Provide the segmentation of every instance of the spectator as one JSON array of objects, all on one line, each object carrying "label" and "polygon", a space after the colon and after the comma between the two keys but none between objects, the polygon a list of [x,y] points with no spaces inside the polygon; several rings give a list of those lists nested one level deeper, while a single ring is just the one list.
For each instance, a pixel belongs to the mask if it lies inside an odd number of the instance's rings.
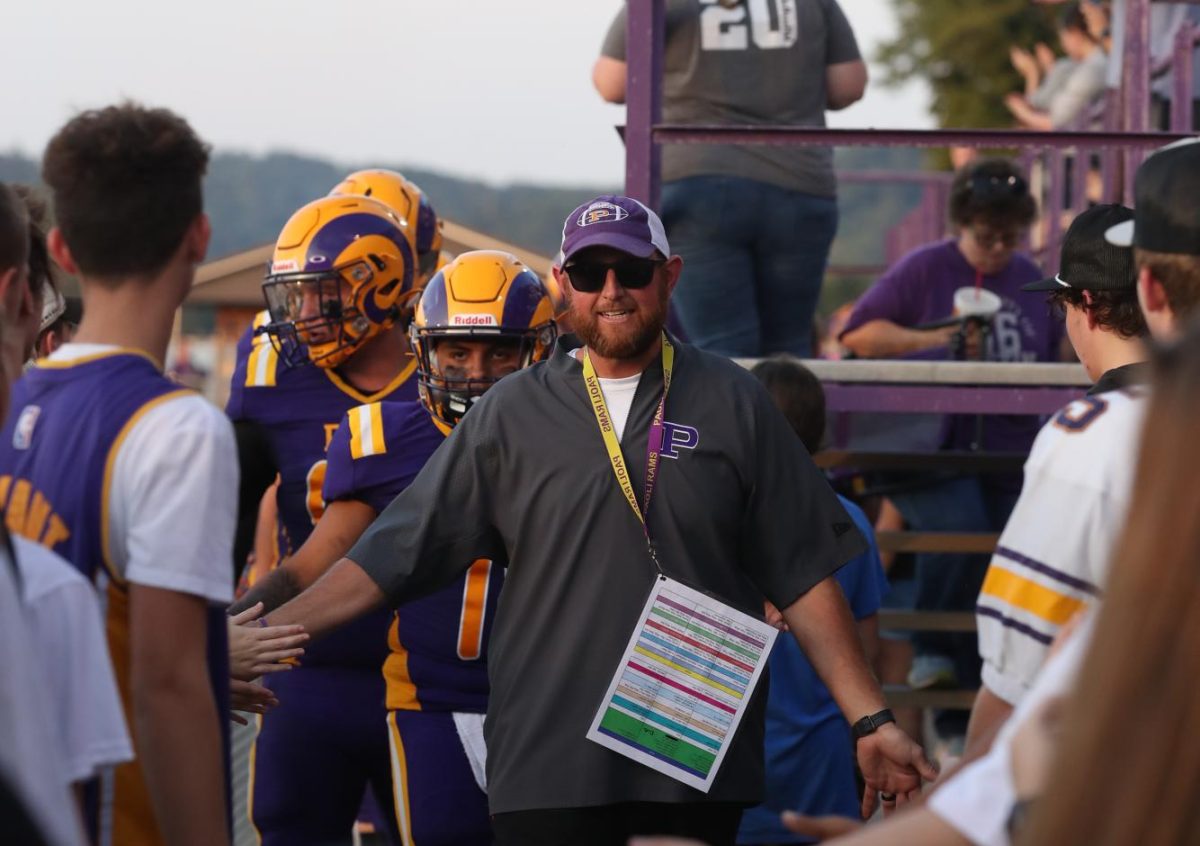
[{"label": "spectator", "polygon": [[1088,109],[1104,92],[1108,59],[1103,49],[1089,31],[1087,22],[1078,3],[1071,3],[1064,11],[1061,17],[1058,33],[1062,49],[1074,65],[1059,87],[1043,94],[1039,91],[1031,98],[1013,92],[1005,97],[1005,104],[1022,126],[1032,129],[1046,131],[1071,127],[1080,119],[1086,117]]},{"label": "spectator", "polygon": [[1055,276],[1027,286],[1029,290],[1047,291],[1057,307],[1065,310],[1068,335],[1094,384],[1088,395],[1098,397],[1072,404],[1042,429],[1025,465],[1022,494],[1002,534],[979,597],[977,615],[984,682],[971,714],[966,755],[971,758],[986,750],[996,730],[1026,694],[1046,658],[1048,646],[1066,619],[1105,590],[1109,551],[1113,546],[1128,505],[1129,475],[1141,414],[1126,415],[1124,406],[1141,407],[1141,396],[1118,391],[1147,379],[1143,338],[1147,331],[1136,297],[1136,276],[1132,254],[1103,240],[1110,226],[1132,218],[1131,210],[1114,204],[1086,209],[1072,224],[1064,240],[1062,266]]},{"label": "spectator", "polygon": [[[1041,781],[1052,786],[1046,801],[1032,803],[1027,843],[1060,846],[1195,843],[1200,826],[1200,808],[1194,800],[1200,763],[1200,745],[1189,731],[1176,731],[1200,713],[1200,688],[1194,682],[1200,670],[1200,585],[1195,572],[1200,549],[1200,453],[1193,424],[1200,412],[1200,335],[1194,330],[1159,357],[1154,393],[1147,414],[1128,522],[1116,555],[1105,602],[1076,686],[1062,707],[1061,733],[1050,770]],[[1116,766],[1121,770],[1119,779],[1094,777]]]},{"label": "spectator", "polygon": [[[14,843],[40,836],[55,846],[83,843],[79,817],[71,809],[65,763],[47,707],[49,698],[31,613],[24,599],[24,585],[7,528],[0,525],[0,795],[0,831]],[[0,413],[8,411],[9,381],[17,375],[23,343],[25,313],[21,303],[28,302],[28,263],[31,250],[28,211],[15,190],[0,182],[0,350]]]},{"label": "spectator", "polygon": [[53,288],[48,288],[45,296],[42,319],[35,352],[38,357],[47,357],[61,346],[72,341],[82,319],[83,310],[82,299],[74,296],[64,296]]},{"label": "spectator", "polygon": [[[223,739],[228,692],[222,671],[229,661],[223,606],[233,595],[227,562],[232,543],[236,469],[232,428],[205,400],[168,382],[160,372],[175,316],[207,247],[210,229],[202,210],[201,181],[209,153],[188,125],[172,113],[127,104],[79,114],[48,143],[42,173],[53,192],[58,225],[48,236],[51,255],[64,270],[79,275],[87,310],[76,341],[59,349],[51,361],[30,370],[13,386],[12,413],[0,438],[0,467],[13,478],[7,523],[32,539],[60,552],[106,593],[109,642],[123,698],[135,722],[138,762],[117,767],[110,820],[115,843],[160,838],[172,843],[228,843],[227,751]],[[90,822],[101,822],[97,807]]]},{"label": "spectator", "polygon": [[1060,90],[1078,63],[1069,56],[1059,57],[1054,54],[1053,49],[1043,42],[1039,42],[1031,53],[1015,45],[1010,47],[1010,60],[1013,67],[1022,77],[1025,83],[1024,90],[1025,97],[1032,106],[1039,109],[1048,109],[1051,97]]},{"label": "spectator", "polygon": [[[87,781],[132,758],[133,753],[104,636],[105,628],[93,586],[61,556],[21,536],[12,538],[35,648],[48,690],[47,706],[58,731],[66,780],[80,790]],[[37,336],[35,316],[44,314],[44,298],[48,292],[58,298],[45,235],[47,220],[45,204],[38,195],[20,185],[17,189],[29,215],[29,250],[28,275],[20,297],[30,305],[14,335],[23,345],[6,345],[4,371],[12,376],[20,372],[21,364],[32,357]]]},{"label": "spectator", "polygon": [[[701,348],[724,355],[757,356],[782,351],[805,357],[813,354],[812,322],[838,217],[832,151],[826,147],[705,145],[668,145],[663,151],[663,221],[670,239],[688,263],[689,271],[676,296],[676,306],[689,339]],[[668,0],[666,18],[663,113],[666,122],[681,124],[784,124],[824,127],[826,110],[842,109],[861,98],[868,76],[851,29],[836,0],[786,0],[773,4]],[[612,102],[624,102],[626,74],[626,14],[622,9],[610,28],[592,77],[602,96]]]},{"label": "spectator", "polygon": [[[805,841],[786,831],[778,816],[787,809],[812,814],[856,815],[859,807],[850,729],[828,689],[792,638],[782,637],[775,644],[768,664],[771,676],[766,717],[766,781],[764,802],[744,813],[738,836],[738,844],[779,844]],[[825,428],[825,401],[822,386],[813,373],[791,357],[781,356],[760,363],[751,371],[763,384],[811,455],[820,448]],[[837,570],[836,577],[855,617],[868,660],[875,660],[879,639],[877,610],[888,588],[869,520],[859,507],[840,495],[839,499],[868,543],[868,550]]]},{"label": "spectator", "polygon": [[[905,256],[861,298],[844,331],[843,343],[861,357],[948,358],[951,342],[966,337],[956,353],[996,361],[1056,361],[1063,335],[1062,322],[1051,315],[1039,295],[1021,291],[1021,286],[1043,277],[1037,267],[1014,249],[1035,216],[1036,207],[1021,172],[1007,160],[982,160],[959,171],[950,188],[949,217],[958,237],[919,248]],[[1020,476],[917,478],[891,496],[912,531],[999,532],[1019,494]],[[988,561],[987,555],[920,553],[916,561],[916,609],[959,612],[973,609]],[[917,687],[958,684],[971,687],[978,683],[979,659],[974,634],[919,632],[914,635],[915,659],[909,682]],[[993,452],[1027,453],[1039,427],[1037,418],[998,415],[987,418],[956,416],[947,419],[939,447],[952,450],[981,449]],[[1001,303],[985,339],[976,328],[960,329],[958,325],[925,328],[952,315],[955,290],[966,287],[991,291]],[[961,734],[966,727],[956,714],[938,722],[943,733]]]}]

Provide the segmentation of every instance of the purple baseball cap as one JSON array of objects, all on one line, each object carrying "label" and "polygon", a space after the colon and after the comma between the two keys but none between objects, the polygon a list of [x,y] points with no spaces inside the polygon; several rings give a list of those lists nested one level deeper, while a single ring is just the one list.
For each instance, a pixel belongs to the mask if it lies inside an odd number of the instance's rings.
[{"label": "purple baseball cap", "polygon": [[656,251],[669,258],[671,254],[663,224],[655,212],[637,200],[620,195],[603,195],[577,207],[564,222],[561,250],[564,263],[584,247],[605,246],[642,258],[649,258]]}]

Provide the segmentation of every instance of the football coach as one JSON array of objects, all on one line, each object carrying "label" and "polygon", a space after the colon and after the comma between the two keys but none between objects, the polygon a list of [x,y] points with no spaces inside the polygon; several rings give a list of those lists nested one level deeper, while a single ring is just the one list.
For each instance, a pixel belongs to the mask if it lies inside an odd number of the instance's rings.
[{"label": "football coach", "polygon": [[728,607],[762,619],[764,598],[774,604],[854,728],[857,759],[867,784],[864,813],[881,801],[902,804],[937,774],[920,747],[896,726],[864,658],[848,606],[832,573],[863,549],[863,540],[788,424],[755,378],[731,361],[673,340],[664,331],[668,300],[683,271],[654,212],[630,197],[602,196],[575,209],[564,223],[560,278],[578,341],[562,337],[550,359],[505,378],[478,401],[415,479],[324,578],[271,615],[271,625],[299,623],[317,637],[384,603],[396,607],[448,584],[481,557],[507,566],[507,578],[490,632],[489,667],[491,694],[485,730],[489,803],[498,844],[623,844],[631,834],[673,834],[733,845],[742,809],[762,799],[765,690],[754,696],[707,793],[588,739],[590,728],[658,579],[676,580]]}]

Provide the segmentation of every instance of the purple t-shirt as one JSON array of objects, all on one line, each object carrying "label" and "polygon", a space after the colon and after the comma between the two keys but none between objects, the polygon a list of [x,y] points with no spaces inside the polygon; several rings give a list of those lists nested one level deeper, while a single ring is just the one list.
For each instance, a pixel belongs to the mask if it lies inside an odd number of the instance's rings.
[{"label": "purple t-shirt", "polygon": [[[912,250],[891,268],[859,299],[844,329],[842,335],[872,320],[885,319],[908,328],[951,316],[955,290],[976,284],[976,272],[951,238]],[[993,321],[986,357],[990,361],[1056,362],[1064,330],[1062,320],[1053,315],[1042,293],[1021,291],[1021,286],[1044,276],[1031,260],[1018,253],[999,274],[983,275],[982,286],[1000,297],[1002,308]],[[990,414],[985,420],[983,449],[991,451],[1028,451],[1040,425],[1038,417]],[[952,417],[943,446],[948,449],[968,449],[975,439],[976,418],[972,414]],[[906,357],[935,360],[948,358],[948,348],[939,347]]]}]

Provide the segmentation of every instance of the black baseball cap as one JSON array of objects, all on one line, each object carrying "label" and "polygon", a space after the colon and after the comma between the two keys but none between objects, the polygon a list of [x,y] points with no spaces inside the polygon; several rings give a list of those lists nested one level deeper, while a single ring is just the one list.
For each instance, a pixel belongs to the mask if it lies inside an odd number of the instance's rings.
[{"label": "black baseball cap", "polygon": [[1113,244],[1105,236],[1112,228],[1134,219],[1134,212],[1125,206],[1114,204],[1104,204],[1089,208],[1078,215],[1068,229],[1063,242],[1059,273],[1053,277],[1022,286],[1023,291],[1053,291],[1068,288],[1093,291],[1134,291],[1136,287],[1136,272],[1131,251]]},{"label": "black baseball cap", "polygon": [[1155,252],[1173,254],[1200,255],[1200,181],[1200,139],[1193,138],[1176,142],[1160,149],[1148,157],[1137,170],[1135,178],[1135,214],[1133,220],[1114,227],[1105,236],[1110,243],[1127,248],[1133,246]]}]

